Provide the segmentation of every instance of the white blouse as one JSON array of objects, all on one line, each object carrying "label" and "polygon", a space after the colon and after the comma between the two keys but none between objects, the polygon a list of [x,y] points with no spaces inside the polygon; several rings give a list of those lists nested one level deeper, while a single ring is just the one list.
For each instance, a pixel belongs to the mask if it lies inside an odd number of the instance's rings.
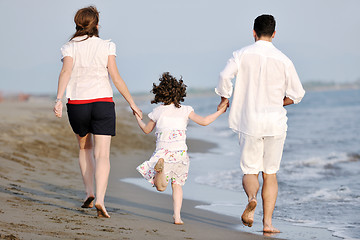
[{"label": "white blouse", "polygon": [[61,47],[62,59],[67,56],[72,57],[73,59],[73,67],[71,77],[66,89],[66,97],[72,100],[82,100],[109,97],[113,97],[113,93],[107,67],[109,55],[116,55],[116,47],[114,43],[109,40],[103,40],[97,37],[92,37],[83,41],[82,40],[88,36],[81,36],[73,39]]},{"label": "white blouse", "polygon": [[[286,96],[293,100],[295,104],[299,103],[303,97],[305,93],[294,66],[291,60],[275,47],[271,42],[260,40],[251,45],[234,52],[233,57],[229,59],[225,68],[220,74],[219,83],[215,90],[217,94],[226,98],[233,96],[229,117],[229,125],[234,131],[243,133],[254,136],[273,136],[280,135],[287,131],[287,121],[286,110],[283,106],[283,99]],[[232,80],[236,75],[236,78],[233,95],[233,88]]]},{"label": "white blouse", "polygon": [[186,131],[189,119],[189,115],[194,109],[190,106],[183,105],[179,108],[175,107],[174,103],[169,105],[161,105],[155,108],[152,112],[148,114],[149,118],[155,122],[156,122],[156,131],[155,133],[157,138],[156,147],[157,150],[162,149],[166,149],[171,151],[182,150],[187,150],[186,139]]}]

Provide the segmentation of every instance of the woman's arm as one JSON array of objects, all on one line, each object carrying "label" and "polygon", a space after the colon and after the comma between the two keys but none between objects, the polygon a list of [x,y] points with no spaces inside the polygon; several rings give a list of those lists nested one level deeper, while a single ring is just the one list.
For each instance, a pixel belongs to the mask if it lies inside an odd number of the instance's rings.
[{"label": "woman's arm", "polygon": [[151,132],[154,128],[156,124],[153,120],[149,119],[151,120],[147,123],[149,124],[145,124],[137,114],[134,114],[138,123],[139,126],[145,134],[147,134]]},{"label": "woman's arm", "polygon": [[225,112],[227,108],[227,104],[224,104],[218,111],[212,114],[205,117],[203,117],[199,115],[194,112],[192,112],[189,114],[189,118],[196,123],[202,126],[206,126],[208,125],[217,119],[221,114]]},{"label": "woman's arm", "polygon": [[71,76],[72,70],[73,61],[72,57],[68,56],[67,56],[63,58],[63,65],[59,76],[57,93],[57,97],[55,105],[53,111],[54,111],[56,116],[60,118],[62,117],[62,108],[63,106],[61,100],[65,92],[65,90],[67,86]]},{"label": "woman's arm", "polygon": [[116,62],[115,55],[109,55],[108,60],[108,71],[115,86],[122,95],[126,101],[127,101],[134,113],[140,117],[142,120],[142,113],[133,100],[133,99],[124,81],[120,75],[117,67]]}]

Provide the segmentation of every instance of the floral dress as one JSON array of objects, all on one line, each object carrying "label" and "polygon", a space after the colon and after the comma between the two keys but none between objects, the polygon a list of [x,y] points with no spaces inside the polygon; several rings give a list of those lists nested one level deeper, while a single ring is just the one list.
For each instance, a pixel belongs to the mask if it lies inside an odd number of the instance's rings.
[{"label": "floral dress", "polygon": [[154,168],[157,162],[160,158],[164,158],[164,168],[163,170],[167,181],[173,183],[180,185],[184,185],[188,175],[189,167],[189,158],[187,153],[186,136],[186,129],[189,114],[193,111],[193,108],[189,106],[182,106],[178,109],[173,104],[169,105],[162,105],[154,109],[148,116],[156,123],[156,135],[157,139],[156,144],[156,148],[153,154],[149,160],[144,162],[137,167],[137,171],[149,182],[154,185],[154,180],[155,172]]}]

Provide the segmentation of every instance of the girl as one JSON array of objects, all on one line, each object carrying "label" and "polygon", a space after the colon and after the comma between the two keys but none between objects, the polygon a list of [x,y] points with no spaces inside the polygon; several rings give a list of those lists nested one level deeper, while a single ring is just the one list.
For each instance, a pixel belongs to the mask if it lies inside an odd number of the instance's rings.
[{"label": "girl", "polygon": [[189,158],[187,154],[186,135],[186,129],[189,119],[200,125],[205,126],[211,123],[227,109],[226,105],[213,114],[203,117],[196,114],[191,106],[180,105],[186,95],[186,85],[183,84],[182,77],[179,81],[167,72],[161,76],[159,85],[153,84],[152,92],[156,96],[150,103],[164,103],[156,108],[148,115],[150,120],[146,125],[139,116],[135,115],[139,125],[145,134],[150,133],[156,125],[156,135],[157,137],[156,148],[150,160],[146,161],[136,168],[143,176],[146,179],[155,186],[158,191],[164,191],[171,180],[173,198],[173,207],[174,211],[173,218],[175,224],[183,224],[180,214],[182,203],[182,188],[187,178],[189,167]]},{"label": "girl", "polygon": [[110,75],[115,86],[129,104],[135,114],[142,119],[142,114],[140,110],[134,102],[125,83],[119,74],[115,60],[116,52],[115,44],[107,40],[101,40],[98,33],[99,13],[94,6],[91,6],[78,10],[74,18],[76,26],[76,31],[70,41],[61,48],[63,65],[60,74],[58,84],[57,97],[54,108],[55,115],[60,118],[62,114],[63,105],[61,100],[66,88],[66,98],[68,98],[67,109],[70,124],[77,138],[79,146],[79,163],[83,180],[85,187],[86,197],[82,208],[92,208],[95,197],[94,190],[94,177],[96,184],[96,200],[95,205],[98,217],[102,217],[111,218],[105,209],[104,200],[110,168],[109,154],[110,150],[111,136],[115,136],[115,127],[116,117],[114,107],[112,87],[108,75]]}]

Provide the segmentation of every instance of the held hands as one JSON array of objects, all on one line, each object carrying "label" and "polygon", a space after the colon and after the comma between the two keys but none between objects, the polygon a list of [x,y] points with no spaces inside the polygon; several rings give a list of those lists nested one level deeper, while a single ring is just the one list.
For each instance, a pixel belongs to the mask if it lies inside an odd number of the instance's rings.
[{"label": "held hands", "polygon": [[62,117],[62,113],[63,105],[61,101],[57,101],[55,104],[55,105],[53,109],[54,112],[56,117],[60,118]]},{"label": "held hands", "polygon": [[220,113],[225,113],[229,105],[227,104],[220,105],[220,103],[217,109],[217,111],[222,112]]},{"label": "held hands", "polygon": [[131,106],[130,106],[133,111],[133,113],[136,117],[141,119],[143,118],[142,111],[135,105]]},{"label": "held hands", "polygon": [[217,111],[221,111],[222,113],[226,112],[226,111],[229,106],[229,100],[227,98],[221,97],[221,101],[217,108]]}]

